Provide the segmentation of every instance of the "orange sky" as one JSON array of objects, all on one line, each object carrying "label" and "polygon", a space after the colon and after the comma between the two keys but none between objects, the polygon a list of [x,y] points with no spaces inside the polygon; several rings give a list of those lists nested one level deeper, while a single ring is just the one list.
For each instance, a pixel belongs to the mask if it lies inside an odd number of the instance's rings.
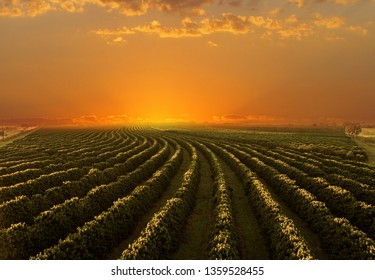
[{"label": "orange sky", "polygon": [[126,120],[220,122],[224,121],[247,122],[294,122],[329,120],[375,121],[375,0],[302,0],[268,1],[246,0],[74,0],[68,1],[46,0],[0,0],[0,119],[19,118],[71,118],[78,119],[82,116],[95,116],[103,120],[113,119]]}]

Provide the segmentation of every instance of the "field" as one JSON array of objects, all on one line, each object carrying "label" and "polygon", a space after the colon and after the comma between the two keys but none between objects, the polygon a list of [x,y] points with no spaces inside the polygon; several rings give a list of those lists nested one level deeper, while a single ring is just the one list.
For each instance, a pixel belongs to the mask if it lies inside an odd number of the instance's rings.
[{"label": "field", "polygon": [[[14,140],[18,138],[21,138],[27,135],[35,129],[35,127],[10,127],[2,128],[0,125],[0,147],[1,147],[8,144]],[[6,135],[1,134],[5,131]]]},{"label": "field", "polygon": [[0,148],[0,259],[247,259],[375,259],[375,170],[364,150],[342,131],[338,129],[302,128],[193,128],[109,127],[105,128],[49,128],[39,129]]}]

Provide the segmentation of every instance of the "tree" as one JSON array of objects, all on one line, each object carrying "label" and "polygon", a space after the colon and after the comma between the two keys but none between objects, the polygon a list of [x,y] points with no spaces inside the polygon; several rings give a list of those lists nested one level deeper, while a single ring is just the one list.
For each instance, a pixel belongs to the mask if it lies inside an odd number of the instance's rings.
[{"label": "tree", "polygon": [[352,136],[359,135],[360,132],[362,131],[361,126],[359,123],[346,123],[345,126],[345,130],[348,135]]}]

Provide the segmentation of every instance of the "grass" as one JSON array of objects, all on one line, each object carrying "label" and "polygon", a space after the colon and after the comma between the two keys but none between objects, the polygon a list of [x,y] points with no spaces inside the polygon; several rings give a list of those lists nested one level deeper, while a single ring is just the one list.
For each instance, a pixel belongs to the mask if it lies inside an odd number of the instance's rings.
[{"label": "grass", "polygon": [[373,165],[375,165],[375,128],[362,128],[362,132],[356,137],[355,136],[354,140],[361,148],[365,150],[368,156],[369,162]]},{"label": "grass", "polygon": [[6,132],[7,136],[5,137],[0,136],[0,147],[1,147],[13,142],[14,140],[23,138],[35,130],[35,128],[19,129],[21,128],[14,128],[6,130]]}]

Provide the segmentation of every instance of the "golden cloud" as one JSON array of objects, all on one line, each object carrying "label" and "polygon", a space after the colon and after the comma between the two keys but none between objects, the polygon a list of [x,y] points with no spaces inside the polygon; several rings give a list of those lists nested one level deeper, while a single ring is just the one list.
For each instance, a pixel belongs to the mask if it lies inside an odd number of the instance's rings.
[{"label": "golden cloud", "polygon": [[363,35],[367,35],[368,33],[368,29],[362,27],[357,25],[349,25],[351,26],[347,27],[347,30],[352,31],[359,33]]},{"label": "golden cloud", "polygon": [[296,26],[294,26],[278,31],[278,33],[283,39],[292,38],[299,40],[300,40],[305,37],[308,37],[313,34],[313,28],[312,26],[305,23],[303,23]]},{"label": "golden cloud", "polygon": [[[237,15],[230,13],[224,13],[218,17],[209,17],[196,21],[189,17],[185,17],[181,22],[180,27],[166,26],[160,22],[155,20],[150,22],[149,24],[136,26],[131,28],[125,27],[118,29],[100,29],[93,32],[112,42],[118,37],[137,33],[152,33],[157,35],[162,38],[174,38],[201,37],[217,33],[242,34],[260,32],[262,38],[278,37],[280,39],[291,39],[300,40],[315,35],[323,38],[327,38],[327,34],[322,33],[322,31],[316,32],[317,28],[336,29],[351,31],[366,35],[368,30],[358,25],[346,25],[344,18],[336,16],[328,17],[324,17],[319,14],[315,14],[309,19],[304,19],[297,17],[294,13],[283,19],[278,19],[260,16],[247,16]],[[335,34],[328,34],[332,39]],[[212,46],[217,44],[208,44]]]},{"label": "golden cloud", "polygon": [[211,41],[208,41],[209,46],[214,47],[218,47],[219,45],[218,44]]},{"label": "golden cloud", "polygon": [[[288,2],[293,5],[294,5],[299,8],[311,7],[311,5],[316,4],[325,4],[342,5],[358,4],[359,0],[289,0]],[[369,0],[372,1],[374,0]]]},{"label": "golden cloud", "polygon": [[335,2],[334,0],[335,4],[342,5],[355,4],[359,1],[357,0],[335,0]]},{"label": "golden cloud", "polygon": [[153,3],[151,0],[100,0],[102,6],[109,8],[110,11],[114,10],[118,10],[120,13],[129,16],[136,16],[145,14],[151,7]]},{"label": "golden cloud", "polygon": [[[7,16],[12,17],[27,16],[34,17],[50,11],[65,11],[71,13],[83,12],[88,4],[101,7],[109,11],[116,11],[122,14],[130,16],[145,14],[151,9],[168,12],[180,12],[183,18],[179,26],[166,26],[157,20],[131,27],[126,27],[114,29],[99,29],[92,31],[110,44],[126,42],[125,37],[137,33],[153,33],[162,38],[202,37],[216,33],[241,34],[260,33],[262,38],[276,37],[280,39],[294,39],[299,40],[315,35],[324,38],[333,38],[338,37],[342,38],[343,34],[323,34],[322,28],[331,30],[338,29],[363,35],[367,35],[369,30],[357,24],[347,24],[348,19],[340,16],[323,16],[317,12],[309,17],[303,18],[293,13],[281,19],[279,18],[286,14],[286,10],[274,9],[267,16],[261,15],[238,15],[231,13],[223,13],[219,16],[206,16],[206,5],[222,5],[232,3],[240,3],[240,1],[225,1],[219,2],[212,0],[93,0],[0,0],[0,16]],[[313,3],[328,3],[339,5],[356,4],[358,0],[287,0],[298,8],[302,8]],[[258,1],[252,1],[255,6]],[[319,28],[319,32],[314,32]]]},{"label": "golden cloud", "polygon": [[203,35],[199,30],[198,24],[194,22],[188,17],[182,20],[182,28],[167,27],[163,26],[160,22],[155,20],[151,22],[151,23],[147,25],[134,27],[133,30],[140,32],[149,33],[153,33],[157,34],[162,38],[174,38],[191,37],[195,37]]},{"label": "golden cloud", "polygon": [[237,120],[235,121],[242,120],[247,120],[247,117],[246,116],[231,114],[227,115],[222,116],[222,118],[220,119],[225,120]]},{"label": "golden cloud", "polygon": [[[199,37],[219,32],[237,34],[243,34],[248,32],[251,24],[249,18],[242,16],[237,16],[229,13],[225,13],[219,18],[206,18],[198,22],[193,21],[190,17],[185,17],[181,22],[181,28],[163,26],[160,22],[155,20],[146,25],[141,26],[137,26],[131,29],[126,29],[128,30],[146,33],[154,33],[158,35],[162,38],[171,38],[194,37]],[[95,31],[96,34],[99,31]],[[107,33],[111,33],[108,30]]]},{"label": "golden cloud", "polygon": [[265,18],[262,16],[250,16],[249,19],[250,22],[254,25],[259,27],[264,25],[266,22]]},{"label": "golden cloud", "polygon": [[195,8],[191,10],[191,12],[192,14],[202,16],[206,14],[206,11],[204,9],[200,8]]},{"label": "golden cloud", "polygon": [[295,5],[299,8],[303,8],[305,6],[305,2],[302,0],[289,0],[289,3],[291,3]]},{"label": "golden cloud", "polygon": [[343,26],[344,24],[344,18],[335,16],[330,17],[326,18],[323,18],[320,14],[316,14],[314,24],[320,27],[324,27],[330,29],[335,29]]},{"label": "golden cloud", "polygon": [[299,21],[298,17],[294,14],[290,15],[285,21],[285,22],[290,23],[295,23]]},{"label": "golden cloud", "polygon": [[106,40],[107,44],[112,45],[121,43],[125,43],[127,42],[124,38],[125,35],[135,34],[135,31],[129,29],[125,27],[121,28],[115,29],[101,29],[95,30],[92,32],[101,37],[105,40]]},{"label": "golden cloud", "polygon": [[61,10],[73,13],[83,11],[87,5],[95,5],[105,8],[109,11],[117,10],[120,13],[129,16],[142,15],[148,12],[149,9],[156,9],[162,11],[172,12],[176,11],[180,12],[187,11],[193,14],[203,15],[206,12],[201,8],[205,5],[212,4],[212,0],[181,0],[177,1],[173,0],[1,0],[0,5],[0,16],[7,16],[11,17],[28,16],[32,17],[40,15],[50,11],[54,11]]},{"label": "golden cloud", "polygon": [[212,118],[214,122],[221,123],[235,123],[239,124],[260,123],[272,123],[279,122],[284,120],[284,118],[277,117],[264,115],[245,115],[227,114],[229,115],[217,116],[213,116]]},{"label": "golden cloud", "polygon": [[29,1],[23,0],[16,1],[12,0],[2,0],[0,3],[0,16],[8,16],[13,17],[24,16],[28,16],[33,17],[47,12],[55,9],[54,5],[50,1],[38,0],[33,0]]},{"label": "golden cloud", "polygon": [[334,37],[330,36],[331,37],[326,37],[325,40],[330,42],[343,41],[344,39],[343,37],[335,36]]},{"label": "golden cloud", "polygon": [[[219,6],[225,5],[235,7],[239,7],[243,5],[243,0],[230,0],[226,1],[222,0],[158,0],[0,0],[0,16],[7,16],[12,17],[27,16],[34,17],[52,11],[65,11],[73,13],[79,12],[83,12],[88,5],[93,5],[101,7],[110,12],[115,11],[128,16],[142,15],[147,13],[151,9],[167,12],[179,12],[185,15],[198,15],[203,16],[206,12],[205,7],[214,5]],[[336,5],[343,5],[356,4],[360,2],[359,0],[288,0],[289,3],[299,8],[304,8],[312,4],[325,3],[330,3]],[[247,7],[254,11],[259,5],[260,1],[256,0],[252,0],[247,3]],[[275,7],[271,12],[271,16],[280,13],[280,8]],[[374,0],[368,0],[367,2],[374,2]]]},{"label": "golden cloud", "polygon": [[273,30],[282,29],[283,27],[283,22],[280,20],[268,18],[267,19],[264,26],[267,30]]},{"label": "golden cloud", "polygon": [[135,32],[125,27],[121,27],[123,28],[115,29],[99,29],[93,32],[96,34],[102,36],[116,36],[125,35],[134,34]]},{"label": "golden cloud", "polygon": [[249,18],[245,16],[240,16],[229,13],[223,13],[221,18],[207,18],[201,21],[201,29],[202,34],[210,34],[218,32],[224,32],[236,34],[246,33],[249,31],[250,23]]},{"label": "golden cloud", "polygon": [[212,3],[212,0],[178,0],[180,1],[172,0],[151,0],[153,4],[153,6],[156,6],[159,10],[166,11],[191,11],[195,12],[202,13],[202,10],[198,10],[203,6]]},{"label": "golden cloud", "polygon": [[113,124],[122,124],[127,123],[134,122],[134,119],[126,115],[112,115],[103,117],[99,117],[95,115],[89,115],[85,116],[81,116],[76,118],[71,119],[71,123],[73,124],[80,125],[94,125]]}]

